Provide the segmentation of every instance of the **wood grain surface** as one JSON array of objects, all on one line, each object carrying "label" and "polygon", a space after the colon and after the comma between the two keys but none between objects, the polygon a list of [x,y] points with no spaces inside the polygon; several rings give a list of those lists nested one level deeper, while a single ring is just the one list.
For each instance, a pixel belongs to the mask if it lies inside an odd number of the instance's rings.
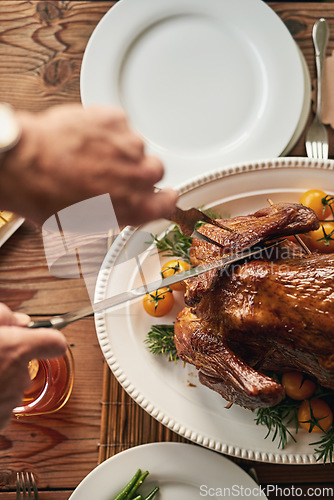
[{"label": "wood grain surface", "polygon": [[[67,405],[57,414],[14,421],[0,433],[0,499],[13,499],[16,470],[32,470],[36,474],[41,500],[67,499],[77,484],[98,464],[100,433],[103,371],[104,362],[96,337],[93,319],[88,318],[66,328],[64,332],[72,348],[75,360],[75,383],[73,393]],[[82,56],[88,40],[97,23],[116,2],[108,1],[0,0],[0,88],[1,100],[12,104],[19,109],[39,111],[56,104],[80,101],[79,81]],[[0,250],[0,299],[12,308],[38,317],[61,313],[86,304],[88,297],[82,281],[58,279],[51,276],[46,263],[40,229],[26,222]],[[139,442],[179,439],[153,421],[120,388],[115,380],[111,378],[112,395],[114,404],[109,423],[109,454]],[[305,57],[313,81],[315,74],[314,53],[311,37],[312,26],[319,17],[326,17],[334,34],[334,3],[272,2],[271,6],[285,22]],[[294,466],[267,464],[254,464],[261,484],[300,485],[306,493],[308,486],[333,486],[333,466]],[[296,156],[305,156],[304,132],[290,154]],[[330,155],[333,156],[334,135],[330,129]],[[334,35],[329,42],[328,55],[334,50]],[[252,464],[236,460],[246,470]],[[133,424],[139,427],[130,434],[130,428]],[[316,498],[328,498],[320,495]]]},{"label": "wood grain surface", "polygon": [[80,102],[79,84],[82,56],[88,40],[94,28],[103,15],[110,9],[115,2],[107,1],[67,1],[33,0],[29,1],[13,0],[1,0],[0,5],[1,34],[0,59],[0,79],[1,99],[12,103],[16,108],[37,111],[53,105],[65,102]]}]

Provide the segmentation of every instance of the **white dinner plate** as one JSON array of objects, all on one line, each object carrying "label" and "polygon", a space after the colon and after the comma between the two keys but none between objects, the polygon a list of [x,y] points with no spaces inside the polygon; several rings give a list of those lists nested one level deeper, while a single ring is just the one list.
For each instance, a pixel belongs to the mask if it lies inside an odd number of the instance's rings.
[{"label": "white dinner plate", "polygon": [[[153,323],[172,324],[183,305],[179,293],[179,298],[170,314],[158,320],[147,315],[142,306],[142,301],[130,302],[117,309],[95,315],[96,329],[101,348],[110,367],[117,379],[134,400],[156,419],[174,431],[197,443],[233,456],[268,462],[299,464],[315,463],[316,459],[309,443],[314,442],[314,436],[302,431],[298,433],[296,444],[291,438],[284,450],[277,448],[277,442],[265,437],[267,429],[255,424],[253,413],[236,405],[226,410],[226,403],[220,395],[199,383],[195,368],[188,364],[168,362],[164,357],[151,355],[144,343],[145,336]],[[334,194],[334,160],[312,160],[304,158],[280,158],[261,162],[239,164],[211,175],[199,177],[180,188],[179,206],[186,208],[198,206],[214,209],[215,213],[225,217],[251,213],[267,205],[267,199],[271,198],[275,202],[298,202],[301,193],[310,188],[317,188],[329,193]],[[135,259],[129,260],[123,248],[138,248],[144,232],[162,235],[168,226],[166,221],[161,220],[146,225],[138,230],[127,227],[117,239],[107,255],[98,276],[95,299],[98,301],[138,285],[139,273]],[[149,282],[159,277],[159,266],[151,264],[154,257],[145,255],[141,262],[141,269]]]},{"label": "white dinner plate", "polygon": [[69,500],[110,500],[115,497],[122,488],[139,468],[150,472],[141,489],[145,495],[155,487],[159,485],[159,494],[156,498],[160,500],[194,500],[206,497],[221,497],[221,492],[230,497],[255,499],[259,498],[266,499],[265,495],[253,479],[238,466],[221,455],[197,446],[179,443],[153,443],[134,447],[118,454],[104,462],[91,472],[80,484],[71,496]]},{"label": "white dinner plate", "polygon": [[302,64],[304,76],[304,97],[302,109],[298,124],[289,142],[285,148],[279,156],[284,156],[288,154],[293,148],[296,144],[302,133],[306,124],[309,114],[311,106],[311,80],[307,63],[302,52],[299,49],[299,52]]},{"label": "white dinner plate", "polygon": [[279,156],[285,151],[298,126],[304,103],[306,84],[300,55],[296,44],[285,25],[272,9],[261,0],[121,0],[107,12],[95,29],[87,45],[82,62],[81,79],[81,98],[84,106],[95,104],[123,106],[128,115],[132,125],[146,141],[148,152],[158,155],[164,162],[166,174],[162,184],[175,186],[189,179],[232,163]]}]

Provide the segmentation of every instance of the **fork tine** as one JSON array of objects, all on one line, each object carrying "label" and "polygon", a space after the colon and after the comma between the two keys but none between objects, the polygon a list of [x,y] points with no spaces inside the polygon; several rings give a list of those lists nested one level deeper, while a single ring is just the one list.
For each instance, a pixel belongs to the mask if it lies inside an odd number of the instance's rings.
[{"label": "fork tine", "polygon": [[38,500],[38,492],[33,472],[18,472],[16,476],[16,496],[17,500],[21,499],[34,500]]},{"label": "fork tine", "polygon": [[26,472],[25,474],[26,480],[26,488],[28,496],[28,499],[31,500],[33,499],[33,494],[31,482],[31,471],[30,473]]},{"label": "fork tine", "polygon": [[322,159],[327,159],[328,157],[328,145],[325,143],[319,141],[314,143],[313,151],[314,153],[313,158]]},{"label": "fork tine", "polygon": [[17,500],[23,498],[21,499],[25,499],[27,498],[26,493],[26,488],[24,472],[18,472],[17,475],[16,486],[16,490]]},{"label": "fork tine", "polygon": [[231,228],[224,226],[202,212],[198,209],[194,208],[183,210],[176,206],[174,212],[167,218],[177,224],[178,224],[182,232],[186,235],[191,236],[196,226],[196,222],[203,221],[208,222],[228,231],[233,232]]},{"label": "fork tine", "polygon": [[306,148],[307,156],[310,158],[314,157],[313,156],[313,151],[312,144],[310,142],[306,142]]},{"label": "fork tine", "polygon": [[328,157],[329,149],[328,144],[323,144],[323,154],[322,158],[324,159],[328,159]]},{"label": "fork tine", "polygon": [[234,232],[233,229],[229,228],[229,227],[222,224],[216,220],[211,218],[211,217],[204,213],[200,210],[198,210],[199,214],[198,215],[202,214],[202,220],[215,226],[230,232]]},{"label": "fork tine", "polygon": [[33,492],[33,494],[32,499],[37,500],[38,500],[38,492],[36,483],[34,474],[31,471],[30,474],[30,481]]},{"label": "fork tine", "polygon": [[20,491],[21,491],[20,482],[20,474],[21,473],[17,472],[16,477],[16,500],[20,500],[21,496]]},{"label": "fork tine", "polygon": [[314,158],[322,159],[321,158],[321,147],[318,146],[321,146],[319,142],[314,142]]}]

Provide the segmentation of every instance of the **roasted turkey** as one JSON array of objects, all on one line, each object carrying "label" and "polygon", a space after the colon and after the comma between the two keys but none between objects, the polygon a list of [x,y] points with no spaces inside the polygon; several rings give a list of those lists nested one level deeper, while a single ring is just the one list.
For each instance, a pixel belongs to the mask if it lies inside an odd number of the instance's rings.
[{"label": "roasted turkey", "polygon": [[[241,262],[224,272],[216,270],[186,281],[186,305],[178,316],[175,325],[175,342],[179,357],[197,368],[199,372],[199,380],[205,385],[222,395],[226,400],[250,409],[273,406],[285,397],[283,386],[265,373],[297,370],[313,376],[323,387],[334,389],[334,254],[319,254],[305,255],[300,246],[289,240],[270,250],[267,255]],[[276,204],[253,214],[222,221],[226,225],[235,230],[231,233],[210,225],[201,226],[200,231],[221,244],[225,249],[194,238],[191,250],[191,260],[195,266],[259,243],[294,234],[304,233],[319,227],[318,218],[312,210],[298,204]]]}]

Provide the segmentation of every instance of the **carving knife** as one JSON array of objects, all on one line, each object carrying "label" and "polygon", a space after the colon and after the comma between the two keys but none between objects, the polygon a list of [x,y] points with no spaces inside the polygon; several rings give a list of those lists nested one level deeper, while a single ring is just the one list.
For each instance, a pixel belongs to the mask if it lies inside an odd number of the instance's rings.
[{"label": "carving knife", "polygon": [[29,328],[52,327],[60,330],[71,323],[81,319],[112,308],[145,295],[163,287],[167,287],[178,282],[186,280],[202,274],[211,270],[220,268],[222,271],[226,271],[229,266],[234,263],[252,256],[260,256],[269,249],[285,240],[280,240],[264,246],[253,246],[248,249],[242,251],[208,263],[203,264],[180,273],[145,284],[131,290],[126,291],[85,307],[57,316],[52,317],[46,320],[30,321],[27,326]]}]

